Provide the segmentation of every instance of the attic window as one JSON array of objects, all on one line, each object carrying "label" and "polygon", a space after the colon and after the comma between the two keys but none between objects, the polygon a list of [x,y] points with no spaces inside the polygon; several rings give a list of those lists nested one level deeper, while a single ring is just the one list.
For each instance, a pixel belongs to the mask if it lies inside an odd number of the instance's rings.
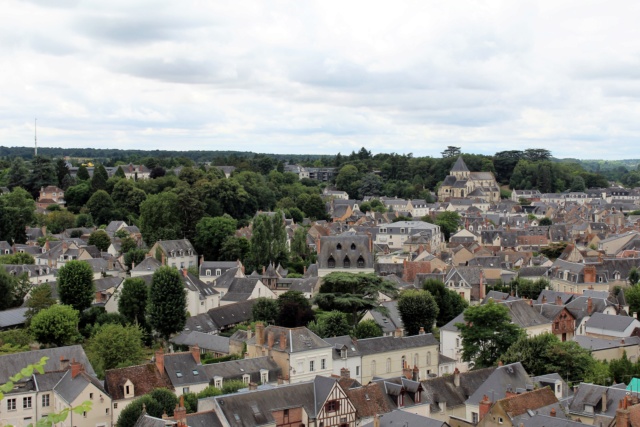
[{"label": "attic window", "polygon": [[364,268],[365,266],[365,261],[363,257],[361,256],[360,256],[357,261],[357,268]]},{"label": "attic window", "polygon": [[337,250],[342,250],[342,246],[339,242],[336,247]]},{"label": "attic window", "polygon": [[182,378],[183,374],[182,376],[182,373],[179,371],[176,372],[176,377],[178,378]]},{"label": "attic window", "polygon": [[328,268],[335,268],[335,259],[331,256],[330,256],[327,262]]},{"label": "attic window", "polygon": [[198,370],[194,370],[196,369],[192,370],[193,375],[195,376],[199,375],[199,374]]},{"label": "attic window", "polygon": [[356,246],[355,243],[352,243],[351,246],[351,250],[356,250]]},{"label": "attic window", "polygon": [[343,265],[345,269],[347,268],[350,268],[350,260],[347,256],[344,258]]}]

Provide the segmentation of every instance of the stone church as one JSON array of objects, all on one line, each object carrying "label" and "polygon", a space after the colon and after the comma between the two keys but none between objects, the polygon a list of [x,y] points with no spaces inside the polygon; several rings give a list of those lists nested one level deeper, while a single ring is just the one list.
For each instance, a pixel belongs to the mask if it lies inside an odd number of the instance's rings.
[{"label": "stone church", "polygon": [[490,203],[496,203],[500,201],[500,190],[492,172],[470,172],[461,155],[454,165],[449,175],[445,178],[438,191],[438,201],[444,201],[450,198],[478,198]]}]

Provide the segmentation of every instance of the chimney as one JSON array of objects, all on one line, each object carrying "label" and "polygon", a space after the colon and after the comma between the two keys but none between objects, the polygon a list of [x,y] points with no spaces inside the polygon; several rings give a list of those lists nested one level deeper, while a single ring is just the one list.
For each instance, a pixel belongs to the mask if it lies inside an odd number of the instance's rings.
[{"label": "chimney", "polygon": [[284,384],[283,376],[282,375],[278,375],[277,378],[277,384],[280,385]]},{"label": "chimney", "polygon": [[280,333],[280,343],[279,341],[280,346],[280,350],[285,351],[286,351],[287,347],[287,335],[285,330],[282,330]]},{"label": "chimney", "polygon": [[489,399],[487,395],[483,395],[483,399],[479,402],[479,421],[481,421],[488,413],[491,407],[492,402]]},{"label": "chimney", "polygon": [[342,378],[349,379],[350,377],[350,370],[347,368],[341,368],[340,371],[340,377]]},{"label": "chimney", "polygon": [[588,265],[583,268],[584,279],[584,283],[595,283],[596,281],[596,267],[593,265]]},{"label": "chimney", "polygon": [[396,328],[394,335],[394,337],[398,338],[403,336],[404,334],[404,332],[402,328]]},{"label": "chimney", "polygon": [[379,416],[377,413],[374,415],[373,422],[373,427],[380,427],[380,421]]},{"label": "chimney", "polygon": [[100,291],[96,291],[94,297],[94,298],[97,303],[101,303],[102,301],[102,292]]},{"label": "chimney", "polygon": [[517,396],[517,393],[514,392],[512,387],[511,384],[509,384],[506,390],[505,394],[505,398],[511,398]]},{"label": "chimney", "polygon": [[483,300],[485,296],[484,281],[484,274],[482,270],[480,270],[480,279],[479,286],[480,300]]},{"label": "chimney", "polygon": [[263,265],[262,270],[262,276],[264,276],[266,271],[266,269]]},{"label": "chimney", "polygon": [[269,332],[268,330],[268,347],[269,349],[273,348],[274,340],[274,333],[271,329]]},{"label": "chimney", "polygon": [[552,417],[556,417],[556,412],[555,408],[552,408],[550,412],[550,416]]},{"label": "chimney", "polygon": [[503,363],[500,359],[498,362],[498,366],[500,367],[503,366]]},{"label": "chimney", "polygon": [[249,390],[257,390],[257,384],[253,382],[250,382],[249,385]]},{"label": "chimney", "polygon": [[626,396],[620,400],[618,408],[616,412],[616,424],[615,422],[616,427],[632,427],[630,420],[630,411],[628,408],[628,404]]},{"label": "chimney", "polygon": [[542,298],[541,302],[543,303],[541,304],[546,304],[547,302],[547,300],[546,295],[543,295]]},{"label": "chimney", "polygon": [[454,378],[454,383],[455,387],[460,387],[460,372],[457,367],[456,367],[453,374]]},{"label": "chimney", "polygon": [[601,409],[603,413],[606,413],[608,404],[608,400],[606,391],[604,391],[602,392]]},{"label": "chimney", "polygon": [[173,418],[178,424],[178,426],[182,427],[186,427],[187,426],[186,417],[186,409],[184,405],[184,396],[180,396],[180,399],[179,404],[177,404],[175,409],[174,410]]},{"label": "chimney", "polygon": [[158,349],[155,353],[155,363],[157,368],[161,375],[165,374],[164,373],[164,352],[162,348]]},{"label": "chimney", "polygon": [[369,240],[369,251],[372,252],[373,252],[373,242],[372,237],[370,232],[366,233],[368,234]]},{"label": "chimney", "polygon": [[634,319],[637,319],[638,318],[638,314],[637,312],[633,312],[632,315]]},{"label": "chimney", "polygon": [[166,265],[166,257],[164,253],[165,252],[162,252],[161,259],[161,265]]},{"label": "chimney", "polygon": [[182,271],[183,276],[186,278],[188,276],[188,272],[187,268],[183,268]]},{"label": "chimney", "polygon": [[409,365],[405,365],[405,367],[403,367],[403,372],[402,376],[407,379],[410,380],[411,380],[413,375],[413,371],[411,367]]},{"label": "chimney", "polygon": [[419,381],[419,377],[420,377],[419,373],[419,369],[418,367],[414,365],[413,371],[412,374],[412,380],[415,381]]},{"label": "chimney", "polygon": [[425,330],[424,327],[420,327],[419,331],[419,335],[423,335],[425,334]]},{"label": "chimney", "polygon": [[247,339],[251,339],[253,336],[253,332],[251,328],[248,328],[247,333]]},{"label": "chimney", "polygon": [[587,304],[587,309],[588,315],[591,315],[593,311],[593,302],[591,297],[588,297]]},{"label": "chimney", "polygon": [[135,267],[135,262],[132,261],[131,269],[132,271]]},{"label": "chimney", "polygon": [[562,298],[559,294],[557,297],[556,295],[556,302],[555,300],[556,305],[562,305]]},{"label": "chimney", "polygon": [[200,257],[200,261],[199,265],[201,266],[204,262],[204,257],[202,254]]},{"label": "chimney", "polygon": [[83,364],[80,363],[75,361],[75,359],[73,359],[70,365],[72,378],[74,378],[82,372],[84,372],[84,368]]},{"label": "chimney", "polygon": [[64,357],[65,356],[60,356],[60,370],[65,370],[69,369],[69,360]]},{"label": "chimney", "polygon": [[189,347],[189,349],[193,358],[198,365],[201,364],[200,353],[200,349],[198,345],[196,344],[194,345]]},{"label": "chimney", "polygon": [[261,346],[265,345],[264,344],[264,324],[261,322],[257,322],[255,326],[256,332],[256,345]]}]

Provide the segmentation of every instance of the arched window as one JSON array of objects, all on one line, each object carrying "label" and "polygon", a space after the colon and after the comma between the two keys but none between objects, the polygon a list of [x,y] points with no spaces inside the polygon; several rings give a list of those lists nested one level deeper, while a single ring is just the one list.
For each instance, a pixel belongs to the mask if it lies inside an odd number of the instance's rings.
[{"label": "arched window", "polygon": [[339,242],[336,247],[337,250],[342,250],[342,246]]},{"label": "arched window", "polygon": [[386,373],[390,373],[391,371],[391,359],[389,358],[387,358],[386,363]]},{"label": "arched window", "polygon": [[343,267],[346,268],[350,268],[350,258],[349,260],[348,256],[345,256],[344,260],[343,261]]},{"label": "arched window", "polygon": [[355,243],[352,243],[351,246],[351,250],[356,250],[356,246]]},{"label": "arched window", "polygon": [[328,268],[335,268],[335,259],[331,256],[330,256],[327,262],[328,266]]},{"label": "arched window", "polygon": [[371,375],[374,376],[376,375],[376,361],[374,360],[372,361],[371,362]]},{"label": "arched window", "polygon": [[357,268],[365,268],[365,261],[363,257],[361,256],[360,256],[357,261]]}]

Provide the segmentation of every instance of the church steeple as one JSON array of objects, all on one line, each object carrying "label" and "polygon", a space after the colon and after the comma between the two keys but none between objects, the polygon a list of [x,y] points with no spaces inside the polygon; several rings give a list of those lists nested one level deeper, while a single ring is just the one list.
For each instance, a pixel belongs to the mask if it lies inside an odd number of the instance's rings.
[{"label": "church steeple", "polygon": [[467,179],[469,176],[469,172],[470,172],[463,159],[460,155],[451,170],[451,175],[453,175],[458,179]]}]

